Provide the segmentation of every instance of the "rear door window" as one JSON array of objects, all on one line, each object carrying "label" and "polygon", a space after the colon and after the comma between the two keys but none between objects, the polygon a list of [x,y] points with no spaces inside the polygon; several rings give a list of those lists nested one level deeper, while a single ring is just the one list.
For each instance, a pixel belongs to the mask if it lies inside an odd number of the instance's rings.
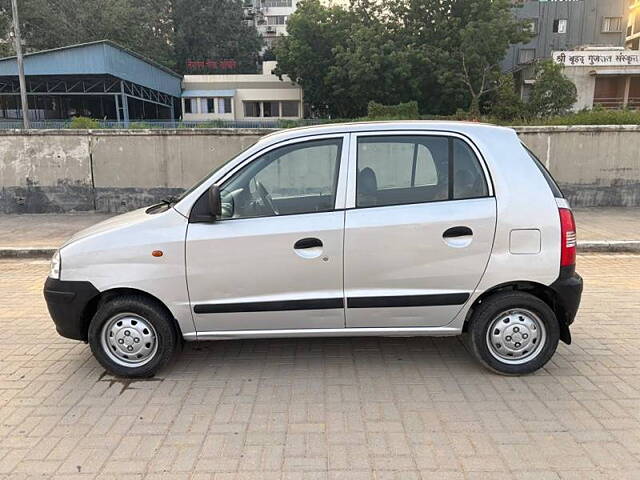
[{"label": "rear door window", "polygon": [[488,187],[484,173],[478,159],[467,143],[457,138],[444,136],[397,136],[364,136],[358,138],[357,160],[356,207],[386,206],[488,197]]}]

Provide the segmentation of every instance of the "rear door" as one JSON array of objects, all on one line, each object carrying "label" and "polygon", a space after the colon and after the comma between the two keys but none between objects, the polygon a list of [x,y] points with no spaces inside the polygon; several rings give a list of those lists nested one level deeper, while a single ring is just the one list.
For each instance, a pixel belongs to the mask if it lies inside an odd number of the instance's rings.
[{"label": "rear door", "polygon": [[395,327],[442,326],[451,322],[476,288],[486,267],[491,251],[496,225],[496,204],[488,174],[476,148],[465,138],[456,134],[403,132],[352,134],[349,185],[345,223],[345,271],[346,327]]}]

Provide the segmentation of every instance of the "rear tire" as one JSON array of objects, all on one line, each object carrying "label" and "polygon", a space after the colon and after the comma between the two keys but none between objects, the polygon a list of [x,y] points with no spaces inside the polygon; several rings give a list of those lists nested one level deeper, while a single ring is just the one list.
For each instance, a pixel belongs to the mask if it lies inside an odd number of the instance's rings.
[{"label": "rear tire", "polygon": [[88,338],[91,349],[95,357],[104,368],[116,376],[135,378],[151,377],[171,359],[177,345],[177,336],[172,319],[166,310],[156,302],[143,296],[127,295],[113,298],[100,304],[89,326]]},{"label": "rear tire", "polygon": [[550,360],[557,348],[560,332],[558,321],[554,313],[546,303],[533,295],[524,292],[510,291],[493,295],[482,301],[473,313],[468,330],[468,343],[472,352],[481,363],[492,371],[506,375],[519,375],[532,373],[541,368]]}]

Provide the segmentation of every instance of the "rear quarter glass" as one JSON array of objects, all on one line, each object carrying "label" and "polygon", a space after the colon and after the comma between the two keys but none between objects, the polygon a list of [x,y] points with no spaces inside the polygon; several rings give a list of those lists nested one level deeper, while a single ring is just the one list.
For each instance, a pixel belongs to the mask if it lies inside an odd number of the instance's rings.
[{"label": "rear quarter glass", "polygon": [[545,179],[555,198],[565,198],[562,192],[555,181],[550,173],[546,168],[542,162],[535,156],[531,150],[523,144],[523,147],[535,164],[542,174]]}]

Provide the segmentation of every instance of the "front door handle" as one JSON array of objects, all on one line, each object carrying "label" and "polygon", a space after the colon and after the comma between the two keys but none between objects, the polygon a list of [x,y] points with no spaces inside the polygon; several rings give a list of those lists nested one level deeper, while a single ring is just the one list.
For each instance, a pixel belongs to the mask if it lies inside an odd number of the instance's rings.
[{"label": "front door handle", "polygon": [[307,249],[314,248],[319,248],[323,246],[323,244],[321,240],[317,238],[304,238],[297,241],[294,245],[294,249],[297,250]]},{"label": "front door handle", "polygon": [[443,238],[454,238],[473,235],[473,231],[469,227],[461,226],[458,226],[447,229],[443,234]]}]

